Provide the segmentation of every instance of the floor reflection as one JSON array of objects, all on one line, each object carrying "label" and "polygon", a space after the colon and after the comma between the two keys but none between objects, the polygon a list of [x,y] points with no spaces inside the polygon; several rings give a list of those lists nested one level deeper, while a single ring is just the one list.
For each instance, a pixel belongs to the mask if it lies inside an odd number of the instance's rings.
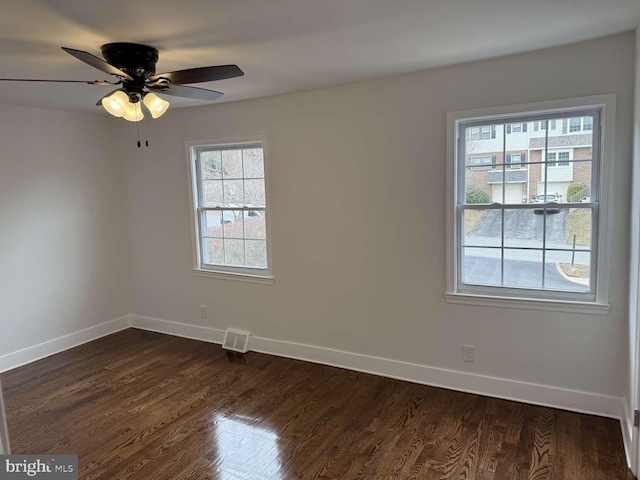
[{"label": "floor reflection", "polygon": [[282,480],[278,444],[278,436],[269,430],[253,423],[250,418],[239,416],[227,417],[223,415],[217,415],[215,422],[215,435],[218,448],[219,462],[218,476],[220,480],[237,480],[241,479],[262,480]]}]

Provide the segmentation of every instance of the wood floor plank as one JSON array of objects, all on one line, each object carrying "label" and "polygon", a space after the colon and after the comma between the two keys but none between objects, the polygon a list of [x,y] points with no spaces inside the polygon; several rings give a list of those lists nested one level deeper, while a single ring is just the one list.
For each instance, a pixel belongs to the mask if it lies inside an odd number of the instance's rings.
[{"label": "wood floor plank", "polygon": [[588,479],[629,480],[619,424],[613,420],[456,392],[252,352],[242,355],[226,352],[217,345],[130,329],[2,374],[11,443],[15,453],[78,453],[80,479],[180,480],[185,479],[316,480],[443,480]]}]

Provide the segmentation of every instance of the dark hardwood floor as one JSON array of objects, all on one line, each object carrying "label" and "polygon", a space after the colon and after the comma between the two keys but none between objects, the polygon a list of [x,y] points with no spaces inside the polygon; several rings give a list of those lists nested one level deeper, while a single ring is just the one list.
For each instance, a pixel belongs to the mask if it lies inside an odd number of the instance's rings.
[{"label": "dark hardwood floor", "polygon": [[618,421],[472,395],[256,353],[242,355],[228,354],[216,345],[130,329],[5,373],[2,377],[13,453],[79,454],[80,479],[218,479],[222,480],[315,479],[472,479],[483,480],[552,479],[632,479],[626,467],[622,439]]}]

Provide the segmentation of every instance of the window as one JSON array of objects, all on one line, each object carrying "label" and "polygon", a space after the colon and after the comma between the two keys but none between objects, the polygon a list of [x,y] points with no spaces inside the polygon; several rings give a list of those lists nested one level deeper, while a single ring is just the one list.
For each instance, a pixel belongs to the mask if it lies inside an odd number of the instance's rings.
[{"label": "window", "polygon": [[569,132],[578,132],[582,130],[582,123],[581,118],[572,118],[570,119],[569,120]]},{"label": "window", "polygon": [[189,146],[189,154],[193,207],[193,227],[195,234],[195,246],[194,265],[196,273],[231,278],[244,277],[251,280],[272,279],[269,250],[266,168],[264,141],[260,139],[247,142],[194,144]]},{"label": "window", "polygon": [[506,127],[506,132],[507,134],[516,133],[526,133],[527,131],[527,123],[514,123],[512,124],[507,124]]},{"label": "window", "polygon": [[567,133],[567,120],[568,122],[568,133],[585,132],[590,132],[593,128],[593,121],[592,117],[572,117],[574,118],[565,119],[563,122],[563,133]]},{"label": "window", "polygon": [[520,168],[522,165],[523,161],[522,159],[523,155],[521,154],[508,154],[506,155],[507,161],[507,167],[510,168]]},{"label": "window", "polygon": [[543,131],[547,129],[548,126],[551,130],[556,130],[556,121],[555,119],[548,122],[549,121],[543,121],[533,122],[534,127],[534,131]]},{"label": "window", "polygon": [[477,140],[496,139],[496,130],[490,126],[483,127],[471,128],[467,133],[467,140]]},{"label": "window", "polygon": [[496,156],[484,156],[482,157],[472,157],[468,159],[467,165],[474,169],[484,169],[494,167],[496,164]]},{"label": "window", "polygon": [[[615,95],[547,102],[511,108],[507,107],[449,114],[450,162],[449,203],[447,300],[451,302],[606,314],[608,294],[606,276],[608,259],[605,199],[606,185],[601,182],[609,177],[609,160],[603,152],[608,152],[613,139],[611,128],[606,129],[606,139],[600,125],[615,118]],[[465,160],[466,150],[475,148],[469,141],[468,129],[493,126],[502,140],[502,152],[497,152],[498,158],[505,158],[504,166],[498,163],[486,176],[474,175]],[[558,121],[569,126],[574,118],[579,119],[581,131],[587,126],[589,130],[574,142],[550,133],[551,126]],[[506,134],[517,124],[523,125],[521,133],[532,132],[525,141],[519,136],[510,139]],[[485,195],[469,195],[469,192],[482,190]]]},{"label": "window", "polygon": [[561,151],[557,152],[547,152],[547,161],[548,167],[570,166],[570,162],[571,152],[567,151]]}]

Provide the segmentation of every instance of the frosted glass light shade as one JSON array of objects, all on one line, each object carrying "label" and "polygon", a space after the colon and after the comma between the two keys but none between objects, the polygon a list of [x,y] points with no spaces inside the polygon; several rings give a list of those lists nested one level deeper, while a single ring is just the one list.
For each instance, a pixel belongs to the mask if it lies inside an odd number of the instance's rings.
[{"label": "frosted glass light shade", "polygon": [[112,115],[116,117],[123,117],[125,106],[129,103],[129,99],[126,93],[122,90],[118,90],[110,95],[102,98],[102,104],[106,111]]},{"label": "frosted glass light shade", "polygon": [[132,122],[136,122],[141,121],[144,117],[141,106],[140,102],[133,103],[129,102],[124,108],[123,117],[124,119]]},{"label": "frosted glass light shade", "polygon": [[118,90],[102,99],[102,105],[110,114],[117,117],[121,117],[129,121],[136,122],[142,120],[144,116],[140,102],[133,103],[131,102],[127,93],[122,90]]},{"label": "frosted glass light shade", "polygon": [[169,102],[162,99],[153,93],[150,92],[145,95],[143,99],[145,106],[150,110],[151,116],[155,119],[160,117],[167,111],[169,106]]}]

